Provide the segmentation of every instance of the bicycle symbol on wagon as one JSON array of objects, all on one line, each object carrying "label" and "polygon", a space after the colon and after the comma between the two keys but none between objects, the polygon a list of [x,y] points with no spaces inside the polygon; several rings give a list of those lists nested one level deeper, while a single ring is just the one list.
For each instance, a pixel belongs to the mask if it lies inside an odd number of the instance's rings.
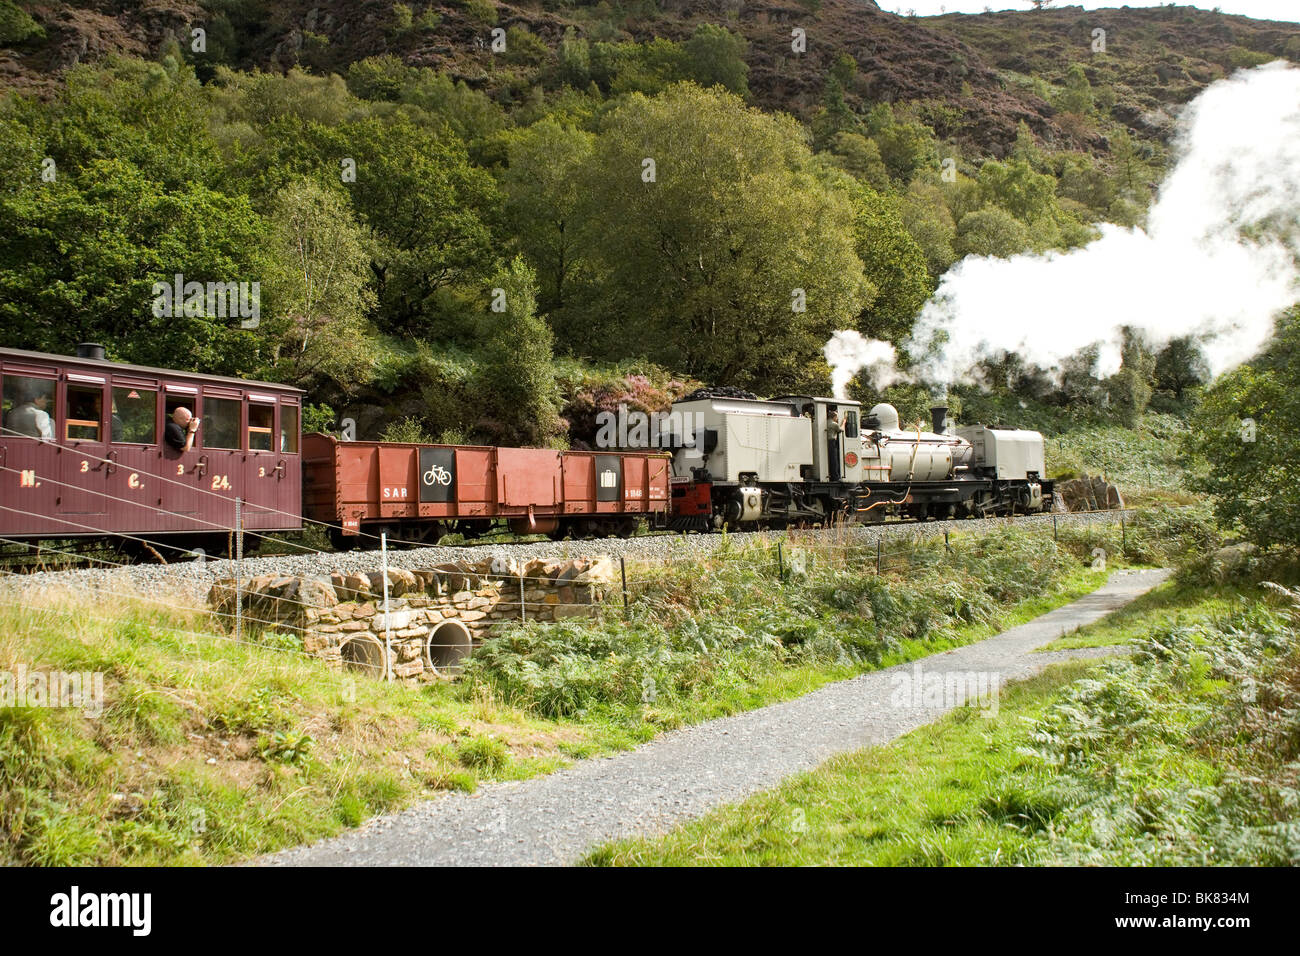
[{"label": "bicycle symbol on wagon", "polygon": [[452,477],[450,470],[436,464],[423,474],[423,484],[430,486],[435,484],[446,486],[450,484]]}]

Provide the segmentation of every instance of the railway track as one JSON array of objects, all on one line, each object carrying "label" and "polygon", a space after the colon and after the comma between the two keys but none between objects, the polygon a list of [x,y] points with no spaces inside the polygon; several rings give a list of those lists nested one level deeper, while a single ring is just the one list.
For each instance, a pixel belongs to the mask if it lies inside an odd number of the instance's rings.
[{"label": "railway track", "polygon": [[[189,603],[202,602],[215,580],[274,573],[308,575],[377,570],[380,562],[379,551],[306,552],[287,547],[282,552],[245,557],[241,566],[231,559],[190,560],[167,564],[106,564],[59,568],[48,566],[23,574],[0,574],[0,588],[51,587],[74,590],[111,587],[120,590],[183,595]],[[481,540],[463,546],[430,546],[388,551],[388,564],[394,568],[426,568],[440,563],[479,558],[485,553],[524,560],[604,555],[626,558],[630,568],[634,563],[685,560],[708,554],[721,546],[740,547],[757,540],[771,541],[781,532],[739,532],[726,534],[692,534],[652,533],[623,538],[523,542]],[[946,532],[987,533],[1010,525],[1057,525],[1062,529],[1093,524],[1114,524],[1137,513],[1131,510],[942,521],[905,521],[797,532],[801,536],[827,536],[850,545],[874,547],[877,541],[940,538]]]}]

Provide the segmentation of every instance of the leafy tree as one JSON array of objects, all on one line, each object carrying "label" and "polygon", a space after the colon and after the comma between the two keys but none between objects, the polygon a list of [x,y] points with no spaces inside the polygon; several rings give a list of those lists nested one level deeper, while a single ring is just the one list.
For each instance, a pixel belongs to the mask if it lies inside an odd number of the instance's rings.
[{"label": "leafy tree", "polygon": [[882,158],[892,177],[899,182],[908,183],[920,168],[937,166],[938,152],[933,133],[928,127],[920,123],[898,121],[890,104],[882,103],[873,108],[867,118],[867,130],[879,147]]},{"label": "leafy tree", "polygon": [[891,204],[879,194],[860,186],[854,189],[856,251],[868,281],[878,289],[875,298],[859,317],[857,328],[869,336],[898,342],[910,333],[914,319],[933,290],[924,254],[898,217]]},{"label": "leafy tree", "polygon": [[1030,235],[1025,225],[1009,212],[998,206],[988,205],[982,209],[963,216],[957,226],[954,249],[959,256],[969,255],[1007,257],[1026,251],[1030,245]]},{"label": "leafy tree", "polygon": [[1105,217],[1118,196],[1114,181],[1087,157],[1081,155],[1066,158],[1058,189],[1059,195],[1081,203],[1098,216]]},{"label": "leafy tree", "polygon": [[1111,400],[1127,427],[1134,427],[1149,404],[1153,390],[1156,358],[1139,331],[1127,326],[1122,329],[1121,368],[1107,385]]},{"label": "leafy tree", "polygon": [[899,214],[901,221],[923,253],[931,279],[935,282],[958,259],[953,246],[956,234],[956,226],[940,193],[941,187],[919,181],[913,182],[900,201]]},{"label": "leafy tree", "polygon": [[1063,111],[1083,115],[1091,114],[1095,108],[1093,91],[1082,64],[1075,62],[1068,70],[1064,89],[1056,100],[1057,107]]},{"label": "leafy tree", "polygon": [[789,386],[836,328],[845,328],[870,300],[871,290],[854,251],[853,208],[848,197],[816,180],[811,156],[793,119],[749,110],[732,94],[681,83],[657,97],[632,96],[610,116],[584,180],[604,302],[597,326],[602,355],[638,354],[708,382],[773,391]]},{"label": "leafy tree", "polygon": [[471,166],[462,142],[448,130],[427,129],[400,118],[387,122],[371,119],[343,126],[322,138],[335,140],[334,157],[349,157],[356,161],[356,182],[349,185],[354,209],[377,236],[372,267],[380,308],[379,320],[387,330],[407,334],[426,334],[439,313],[439,295],[446,289],[479,281],[493,260],[490,232],[481,214],[492,214],[500,198],[490,175]]},{"label": "leafy tree", "polygon": [[1193,477],[1194,488],[1214,496],[1216,516],[1225,527],[1240,527],[1249,539],[1262,547],[1293,546],[1300,537],[1300,367],[1293,358],[1300,345],[1300,309],[1293,309],[1279,321],[1273,352],[1287,358],[1274,362],[1267,356],[1223,375],[1206,390],[1202,404],[1194,415],[1184,450],[1201,460],[1205,468]]},{"label": "leafy tree", "polygon": [[1024,223],[1029,223],[1052,214],[1055,210],[1055,197],[1056,181],[1052,176],[1035,172],[1027,161],[1015,160],[1004,163],[990,160],[981,166],[978,179],[980,192],[985,202],[994,204],[1009,212]]},{"label": "leafy tree", "polygon": [[43,39],[46,35],[44,28],[28,14],[8,0],[0,0],[0,45],[18,45],[32,39]]},{"label": "leafy tree", "polygon": [[1210,380],[1209,366],[1203,351],[1195,336],[1181,336],[1171,340],[1157,355],[1154,373],[1157,389],[1171,394],[1175,401],[1182,403],[1190,390],[1205,384]]},{"label": "leafy tree", "polygon": [[[828,148],[841,132],[857,132],[861,127],[861,123],[845,100],[843,83],[833,73],[827,78],[823,93],[822,104],[812,121],[814,141],[819,148]],[[876,154],[881,151],[876,145]]]},{"label": "leafy tree", "polygon": [[579,213],[579,174],[594,149],[594,136],[548,119],[512,134],[508,147],[509,165],[501,177],[506,197],[505,213],[511,232],[538,274],[542,310],[549,313],[564,308],[569,285],[583,258],[583,219]]},{"label": "leafy tree", "polygon": [[199,184],[168,190],[147,179],[138,167],[117,159],[95,159],[81,169],[65,168],[52,184],[39,181],[39,166],[33,166],[25,181],[0,193],[0,338],[7,342],[45,351],[69,353],[78,341],[102,341],[120,359],[145,364],[223,374],[253,374],[268,358],[256,333],[240,329],[240,317],[197,315],[154,316],[154,282],[171,283],[178,272],[189,282],[259,282],[267,275],[266,227],[245,197],[224,195]]},{"label": "leafy tree", "polygon": [[701,24],[684,44],[687,77],[706,87],[718,85],[739,96],[746,96],[748,92],[748,67],[744,59],[747,49],[747,42],[744,37],[733,33],[722,27],[709,24]]},{"label": "leafy tree", "polygon": [[517,441],[527,445],[546,446],[558,441],[564,430],[553,366],[552,335],[546,323],[536,315],[536,283],[534,274],[521,258],[516,258],[496,275],[494,298],[500,294],[504,311],[489,311],[484,322],[483,377],[482,394],[488,397],[488,413],[494,421],[492,430],[501,441]]},{"label": "leafy tree", "polygon": [[877,191],[887,190],[889,186],[889,174],[880,154],[879,148],[875,142],[857,133],[842,131],[835,134],[830,144],[830,152],[839,166]]},{"label": "leafy tree", "polygon": [[274,291],[280,339],[275,356],[282,379],[302,386],[326,378],[348,393],[368,380],[373,369],[366,315],[375,298],[368,286],[370,259],[366,238],[353,218],[346,197],[308,181],[298,181],[279,190],[272,208],[272,249],[278,264],[269,283]]}]

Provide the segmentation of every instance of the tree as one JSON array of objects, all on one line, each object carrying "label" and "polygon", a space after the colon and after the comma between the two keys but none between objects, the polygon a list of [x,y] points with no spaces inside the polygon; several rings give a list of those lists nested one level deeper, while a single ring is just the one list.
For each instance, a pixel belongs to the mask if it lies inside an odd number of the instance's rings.
[{"label": "tree", "polygon": [[266,225],[243,196],[228,196],[198,184],[167,190],[125,160],[95,159],[83,168],[63,167],[55,183],[39,182],[39,164],[29,169],[25,180],[0,193],[0,341],[39,350],[68,353],[81,341],[101,341],[117,359],[150,365],[233,375],[255,375],[270,357],[261,334],[241,328],[240,315],[183,314],[154,315],[154,282],[172,283],[179,272],[187,282],[260,282],[267,275]]},{"label": "tree", "polygon": [[1122,329],[1121,366],[1119,372],[1111,378],[1108,389],[1112,402],[1128,427],[1134,427],[1149,404],[1152,394],[1156,359],[1139,330],[1126,326]]},{"label": "tree", "polygon": [[748,45],[744,37],[732,33],[725,28],[709,24],[701,24],[684,44],[688,76],[704,87],[719,85],[738,96],[746,96],[748,92],[748,67],[744,60]]},{"label": "tree", "polygon": [[842,131],[835,134],[830,145],[830,152],[835,158],[836,163],[856,178],[878,191],[886,190],[889,186],[889,175],[880,154],[879,148],[875,142],[857,133]]},{"label": "tree", "polygon": [[794,119],[748,109],[732,94],[679,83],[655,98],[633,95],[610,116],[584,179],[603,304],[592,324],[604,356],[641,355],[705,381],[771,391],[791,386],[834,329],[848,327],[872,294],[854,250],[854,211],[847,195],[817,180],[812,159]]},{"label": "tree", "polygon": [[1067,73],[1065,88],[1057,98],[1056,105],[1060,110],[1085,116],[1093,112],[1095,108],[1093,90],[1081,63],[1073,63]]},{"label": "tree", "polygon": [[546,119],[511,135],[508,145],[509,166],[501,176],[506,199],[505,211],[510,230],[538,275],[541,310],[550,313],[564,308],[572,278],[581,265],[583,253],[583,220],[579,213],[579,173],[595,148],[593,134]]},{"label": "tree", "polygon": [[470,165],[463,143],[448,128],[423,128],[403,118],[385,122],[371,119],[315,132],[336,165],[340,156],[356,160],[356,181],[348,186],[354,209],[377,236],[372,266],[380,308],[379,321],[386,330],[407,335],[428,334],[440,314],[439,296],[444,290],[481,281],[493,262],[492,240],[483,216],[492,214],[500,199],[491,175]]},{"label": "tree", "polygon": [[953,245],[956,235],[956,225],[945,202],[941,186],[916,180],[901,198],[899,215],[903,223],[924,254],[931,279],[937,281],[957,259]]},{"label": "tree", "polygon": [[856,327],[871,337],[898,342],[909,336],[915,318],[933,290],[923,252],[905,228],[892,207],[879,193],[857,185],[854,191],[855,219],[854,224],[855,248],[867,279],[877,290],[877,294],[860,315]]},{"label": "tree", "polygon": [[1239,527],[1249,540],[1262,547],[1293,546],[1300,537],[1300,367],[1292,359],[1300,344],[1300,309],[1293,309],[1279,320],[1273,351],[1290,359],[1274,362],[1267,356],[1227,373],[1206,389],[1203,401],[1192,419],[1184,450],[1201,461],[1204,467],[1193,471],[1193,488],[1214,496],[1216,516],[1225,528]]},{"label": "tree", "polygon": [[898,121],[890,104],[882,103],[872,109],[867,118],[867,130],[878,145],[882,158],[892,177],[902,183],[909,183],[918,170],[938,165],[938,152],[933,133],[928,127],[920,123]]},{"label": "tree", "polygon": [[275,355],[283,380],[304,386],[321,379],[329,379],[347,393],[371,378],[373,359],[368,343],[372,330],[365,316],[375,299],[368,286],[370,258],[364,233],[354,220],[346,197],[308,181],[298,181],[279,190],[272,208],[272,248],[277,264],[269,283],[275,296],[280,339]]},{"label": "tree", "polygon": [[1206,384],[1210,378],[1209,366],[1203,351],[1195,336],[1182,336],[1173,339],[1158,353],[1155,366],[1156,389],[1170,394],[1176,402],[1182,403],[1190,389]]},{"label": "tree", "polygon": [[1030,235],[1025,225],[1009,212],[997,206],[989,205],[981,209],[963,216],[958,224],[954,248],[959,257],[969,255],[1007,257],[1026,251],[1030,244]]},{"label": "tree", "polygon": [[481,393],[487,400],[487,411],[493,420],[488,429],[502,442],[517,442],[532,446],[545,446],[555,443],[563,433],[565,425],[559,415],[560,399],[553,368],[552,335],[546,323],[536,315],[536,281],[534,273],[521,258],[517,257],[494,277],[493,301],[502,304],[503,311],[488,311],[484,320],[484,340]]},{"label": "tree", "polygon": [[986,203],[992,203],[1009,212],[1022,222],[1028,224],[1054,213],[1056,181],[1051,175],[1036,173],[1027,161],[1015,160],[1005,163],[989,160],[980,168],[978,180],[981,195]]}]

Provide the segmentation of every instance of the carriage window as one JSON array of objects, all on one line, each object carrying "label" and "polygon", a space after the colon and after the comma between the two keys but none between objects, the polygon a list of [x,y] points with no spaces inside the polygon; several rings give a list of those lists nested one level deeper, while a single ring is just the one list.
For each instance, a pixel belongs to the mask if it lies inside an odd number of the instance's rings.
[{"label": "carriage window", "polygon": [[857,411],[846,411],[844,423],[844,434],[846,438],[854,438],[858,436],[858,424]]},{"label": "carriage window", "polygon": [[55,382],[51,380],[27,376],[5,375],[0,393],[0,408],[3,412],[3,435],[7,437],[23,436],[53,441],[54,437],[54,424],[53,419]]},{"label": "carriage window", "polygon": [[240,423],[241,403],[237,400],[213,398],[205,396],[203,406],[203,413],[200,431],[204,448],[238,450],[240,446]]},{"label": "carriage window", "polygon": [[281,405],[281,437],[280,452],[297,453],[298,449],[299,427],[299,410],[297,406]]},{"label": "carriage window", "polygon": [[103,390],[101,386],[68,384],[67,390],[66,440],[75,440],[99,441],[101,437],[101,429]]},{"label": "carriage window", "polygon": [[112,391],[111,440],[118,443],[151,444],[156,443],[156,423],[157,393],[151,390],[126,387],[114,387]]},{"label": "carriage window", "polygon": [[250,403],[248,410],[248,450],[256,450],[269,451],[273,450],[273,425],[274,407]]}]

